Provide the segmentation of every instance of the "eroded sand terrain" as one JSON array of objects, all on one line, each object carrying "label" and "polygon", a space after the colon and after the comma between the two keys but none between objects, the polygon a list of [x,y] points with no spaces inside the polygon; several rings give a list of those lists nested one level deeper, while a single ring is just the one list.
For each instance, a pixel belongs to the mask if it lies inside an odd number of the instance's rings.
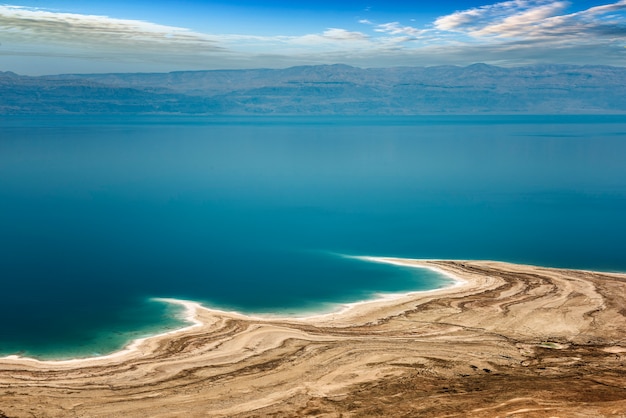
[{"label": "eroded sand terrain", "polygon": [[484,416],[565,417],[626,416],[626,275],[542,268],[496,262],[395,260],[437,268],[467,281],[453,288],[354,306],[345,312],[303,319],[261,319],[198,308],[195,315],[203,324],[177,333],[148,339],[133,349],[113,357],[69,362],[38,362],[26,359],[0,359],[0,417],[53,417],[304,416],[421,416]]}]

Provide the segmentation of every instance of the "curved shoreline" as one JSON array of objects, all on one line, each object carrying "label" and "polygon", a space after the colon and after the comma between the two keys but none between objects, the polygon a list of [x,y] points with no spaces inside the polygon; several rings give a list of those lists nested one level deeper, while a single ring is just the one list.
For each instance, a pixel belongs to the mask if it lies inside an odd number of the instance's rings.
[{"label": "curved shoreline", "polygon": [[389,257],[367,256],[350,256],[342,255],[345,257],[371,262],[395,265],[406,267],[425,269],[430,270],[447,277],[453,282],[449,285],[433,289],[409,291],[403,292],[379,292],[373,293],[371,298],[354,302],[340,303],[335,303],[336,309],[330,312],[314,313],[298,316],[274,314],[262,315],[256,315],[240,314],[250,318],[272,320],[317,320],[347,314],[351,310],[361,306],[378,303],[392,302],[400,299],[412,297],[423,294],[456,288],[467,284],[466,280],[449,272],[433,266],[419,264],[414,261],[429,261],[422,259],[418,260],[414,259],[410,263],[406,258],[403,262],[402,259]]},{"label": "curved shoreline", "polygon": [[202,326],[203,322],[198,319],[197,310],[202,309],[213,313],[263,321],[292,320],[310,321],[339,316],[348,314],[353,309],[371,304],[389,302],[431,292],[435,292],[446,289],[450,289],[467,284],[466,280],[433,266],[419,265],[396,258],[368,256],[342,256],[369,262],[383,263],[407,267],[429,269],[449,278],[453,281],[451,285],[428,290],[386,293],[381,292],[372,294],[372,298],[354,302],[332,304],[335,309],[329,312],[319,313],[313,313],[301,316],[295,315],[265,314],[251,314],[235,311],[228,311],[217,308],[207,307],[198,302],[172,298],[152,298],[152,300],[171,304],[182,305],[185,309],[184,320],[190,324],[183,327],[130,340],[121,349],[108,354],[68,359],[39,359],[34,357],[15,355],[0,357],[0,362],[4,360],[24,362],[31,362],[44,365],[66,365],[79,364],[86,361],[94,362],[105,361],[122,357],[139,351],[142,344],[151,339],[159,339],[184,332]]},{"label": "curved shoreline", "polygon": [[190,301],[168,298],[155,298],[152,300],[181,305],[185,308],[184,320],[192,324],[183,327],[157,334],[138,338],[130,341],[121,349],[108,354],[89,357],[85,357],[69,359],[51,360],[43,360],[32,357],[13,355],[9,355],[4,357],[0,357],[0,362],[6,360],[12,361],[14,360],[22,362],[32,362],[40,364],[47,364],[51,365],[58,364],[79,364],[84,361],[93,360],[105,360],[114,359],[129,353],[137,351],[141,344],[150,339],[160,337],[165,337],[189,330],[204,325],[197,317],[196,310],[204,307],[198,303]]},{"label": "curved shoreline", "polygon": [[261,416],[369,416],[373,415],[402,416],[508,416],[524,412],[532,416],[626,416],[626,274],[547,268],[489,261],[456,261],[374,258],[378,261],[439,269],[465,281],[456,286],[362,303],[336,313],[298,318],[264,318],[207,309],[188,301],[188,313],[194,312],[198,322],[185,329],[145,339],[131,350],[115,356],[60,362],[42,362],[19,359],[0,359],[0,414],[13,417],[145,416],[146,409],[155,417],[195,416],[238,417]]}]

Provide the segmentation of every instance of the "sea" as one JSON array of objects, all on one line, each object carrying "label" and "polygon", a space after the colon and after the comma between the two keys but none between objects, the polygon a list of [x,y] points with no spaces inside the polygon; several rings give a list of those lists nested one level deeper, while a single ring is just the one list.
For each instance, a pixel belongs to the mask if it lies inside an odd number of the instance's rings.
[{"label": "sea", "polygon": [[547,266],[626,272],[626,115],[534,116],[440,116],[396,117],[258,116],[252,117],[174,116],[4,116],[0,117],[0,355],[16,355],[46,359],[80,358],[107,354],[123,348],[131,340],[185,326],[180,307],[154,298],[192,299],[208,307],[263,315],[305,315],[336,310],[344,304],[402,292],[433,289],[450,285],[450,279],[427,270],[368,262],[353,256],[380,256],[447,259],[489,259]]}]

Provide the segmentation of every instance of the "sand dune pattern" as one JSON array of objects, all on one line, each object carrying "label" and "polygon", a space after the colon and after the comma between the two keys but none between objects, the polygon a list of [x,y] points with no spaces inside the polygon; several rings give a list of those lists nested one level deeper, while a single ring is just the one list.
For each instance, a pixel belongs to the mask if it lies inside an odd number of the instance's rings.
[{"label": "sand dune pattern", "polygon": [[121,353],[108,357],[60,362],[43,362],[20,358],[0,358],[0,417],[265,417],[317,416],[321,417],[418,416],[494,416],[553,417],[626,416],[626,275],[620,274],[545,268],[496,262],[377,259],[383,262],[407,263],[437,269],[464,280],[460,286],[360,304],[338,313],[306,318],[257,318],[206,309],[190,304],[198,323],[184,330],[143,340]]}]

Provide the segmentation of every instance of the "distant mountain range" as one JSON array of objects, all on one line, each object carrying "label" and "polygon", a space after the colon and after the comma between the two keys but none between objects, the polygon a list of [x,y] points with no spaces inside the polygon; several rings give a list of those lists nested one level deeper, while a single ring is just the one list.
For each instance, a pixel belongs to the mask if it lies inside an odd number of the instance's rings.
[{"label": "distant mountain range", "polygon": [[626,68],[603,66],[543,65],[508,68],[480,64],[464,67],[450,66],[379,68],[362,69],[344,65],[303,66],[281,69],[191,71],[164,73],[73,74],[34,77],[18,75],[10,72],[0,72],[0,114],[152,114],[289,115],[293,114],[394,115],[431,114],[569,114],[626,113]]}]

